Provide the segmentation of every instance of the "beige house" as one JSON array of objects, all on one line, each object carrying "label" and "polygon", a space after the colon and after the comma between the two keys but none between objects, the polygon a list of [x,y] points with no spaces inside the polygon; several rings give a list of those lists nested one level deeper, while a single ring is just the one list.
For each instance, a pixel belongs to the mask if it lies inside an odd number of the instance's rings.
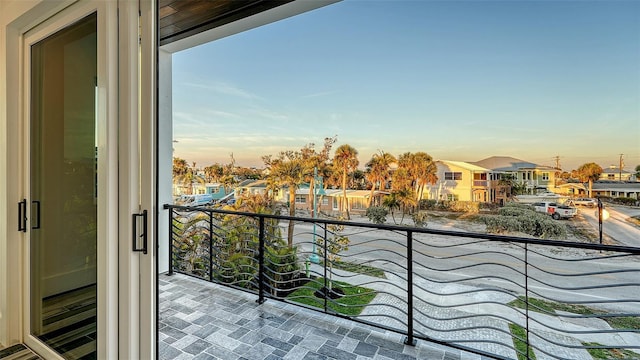
[{"label": "beige house", "polygon": [[427,186],[429,199],[457,201],[491,202],[490,189],[490,179],[491,171],[480,166],[465,162],[460,161],[436,160],[438,182],[435,184]]},{"label": "beige house", "polygon": [[603,168],[603,172],[600,175],[599,180],[620,181],[633,181],[633,174],[630,172],[623,169],[621,170],[618,166],[612,165],[606,168]]}]

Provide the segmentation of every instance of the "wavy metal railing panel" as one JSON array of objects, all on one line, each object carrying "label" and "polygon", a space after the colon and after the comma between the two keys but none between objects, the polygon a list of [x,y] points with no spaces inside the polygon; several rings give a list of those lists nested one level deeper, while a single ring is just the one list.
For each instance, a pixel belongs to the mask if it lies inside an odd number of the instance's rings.
[{"label": "wavy metal railing panel", "polygon": [[[260,302],[269,297],[404,334],[408,344],[417,338],[441,343],[494,358],[523,359],[593,359],[592,349],[617,349],[623,358],[640,358],[640,249],[415,228],[257,214],[166,205],[171,217],[171,271],[176,271],[256,293]],[[287,231],[290,220],[294,223],[293,248],[287,245]]]}]

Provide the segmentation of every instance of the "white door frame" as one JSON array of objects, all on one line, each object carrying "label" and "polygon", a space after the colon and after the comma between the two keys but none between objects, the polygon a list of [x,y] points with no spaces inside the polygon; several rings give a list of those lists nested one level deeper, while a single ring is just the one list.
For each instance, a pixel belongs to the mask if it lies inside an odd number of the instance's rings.
[{"label": "white door frame", "polygon": [[[0,91],[0,143],[4,146],[0,163],[0,198],[6,205],[0,209],[0,284],[0,344],[7,345],[25,341],[25,333],[29,323],[23,316],[26,300],[21,289],[29,284],[25,268],[26,243],[24,234],[17,231],[17,204],[27,193],[25,174],[27,169],[24,139],[25,77],[30,68],[25,68],[25,33],[52,16],[67,16],[68,6],[101,9],[98,13],[98,73],[104,75],[99,84],[99,149],[102,161],[98,164],[99,180],[99,197],[108,199],[98,210],[99,225],[98,294],[98,357],[107,359],[153,358],[155,354],[155,280],[154,275],[155,253],[153,215],[148,218],[149,254],[132,253],[131,215],[143,208],[154,214],[154,166],[155,52],[155,1],[49,0],[4,2],[0,6],[0,52],[7,57],[1,60],[2,85]],[[138,49],[139,28],[142,33],[142,47]],[[35,345],[37,351],[48,351]]]},{"label": "white door frame", "polygon": [[[142,1],[121,1],[119,5],[119,58],[120,68],[127,70],[120,73],[120,102],[119,117],[120,121],[119,134],[121,142],[120,147],[120,200],[119,217],[121,226],[119,231],[120,245],[120,275],[119,294],[120,314],[119,359],[154,359],[156,352],[156,272],[155,215],[157,211],[155,199],[156,158],[155,154],[156,138],[156,30],[156,2],[152,0]],[[147,254],[132,251],[132,214],[138,214],[147,210]]]}]

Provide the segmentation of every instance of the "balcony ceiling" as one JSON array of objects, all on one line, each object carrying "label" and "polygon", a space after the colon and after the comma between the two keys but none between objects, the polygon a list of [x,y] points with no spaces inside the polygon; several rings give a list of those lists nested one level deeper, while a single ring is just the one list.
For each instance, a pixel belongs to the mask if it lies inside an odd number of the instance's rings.
[{"label": "balcony ceiling", "polygon": [[294,0],[159,0],[159,29],[160,45],[164,45],[229,23],[276,7]]}]

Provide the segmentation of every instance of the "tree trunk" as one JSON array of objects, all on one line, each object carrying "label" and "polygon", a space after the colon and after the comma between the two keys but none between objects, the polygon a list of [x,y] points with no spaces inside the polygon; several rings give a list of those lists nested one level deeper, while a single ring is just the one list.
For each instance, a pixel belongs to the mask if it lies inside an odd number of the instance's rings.
[{"label": "tree trunk", "polygon": [[[295,187],[290,185],[289,196],[290,200],[289,207],[289,214],[291,217],[295,216]],[[289,249],[293,247],[294,222],[293,220],[289,220],[288,229],[288,243]]]}]

